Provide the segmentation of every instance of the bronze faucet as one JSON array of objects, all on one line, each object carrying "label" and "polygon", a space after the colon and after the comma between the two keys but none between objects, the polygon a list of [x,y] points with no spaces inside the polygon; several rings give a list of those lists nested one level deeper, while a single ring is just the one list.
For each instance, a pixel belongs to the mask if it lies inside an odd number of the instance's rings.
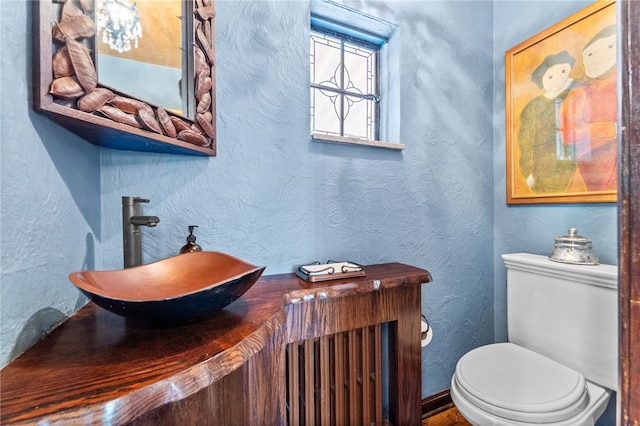
[{"label": "bronze faucet", "polygon": [[140,226],[155,227],[160,220],[157,216],[142,216],[140,203],[149,203],[150,200],[137,197],[123,196],[122,201],[123,235],[123,246],[124,268],[141,265],[142,263],[142,252],[141,233]]}]

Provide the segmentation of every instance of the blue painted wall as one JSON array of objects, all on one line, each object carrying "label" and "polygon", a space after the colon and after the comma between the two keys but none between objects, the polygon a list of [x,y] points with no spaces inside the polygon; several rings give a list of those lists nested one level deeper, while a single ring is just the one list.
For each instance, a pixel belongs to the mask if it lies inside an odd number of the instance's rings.
[{"label": "blue painted wall", "polygon": [[[589,5],[591,1],[542,2],[538,1],[496,1],[494,5],[494,35],[493,39],[494,71],[493,83],[494,89],[493,107],[494,139],[494,257],[495,279],[494,308],[494,328],[496,341],[505,341],[507,337],[506,306],[506,271],[500,258],[501,254],[521,251],[547,255],[553,246],[554,237],[567,233],[569,227],[576,227],[580,234],[592,239],[594,250],[602,263],[617,264],[617,209],[615,203],[601,204],[506,206],[505,157],[505,76],[504,52]],[[607,411],[597,425],[615,425],[615,398],[612,399]]]},{"label": "blue painted wall", "polygon": [[187,224],[197,224],[198,242],[207,249],[220,250],[268,267],[266,273],[291,272],[295,266],[314,260],[349,259],[363,264],[400,261],[429,269],[435,281],[423,289],[423,308],[435,330],[434,342],[424,350],[424,396],[447,388],[456,360],[472,347],[493,341],[492,196],[491,81],[491,4],[486,2],[419,2],[365,3],[357,6],[363,11],[399,26],[401,105],[397,105],[403,151],[310,142],[309,134],[308,45],[309,4],[305,2],[217,2],[217,92],[219,156],[209,160],[102,151],[101,164],[104,267],[121,266],[120,195],[140,195],[153,200],[144,210],[162,218],[157,228],[144,231],[145,261],[174,255],[184,242]]},{"label": "blue painted wall", "polygon": [[7,42],[3,43],[1,59],[0,134],[0,203],[1,267],[0,330],[1,366],[5,364],[30,346],[42,335],[87,302],[67,280],[68,273],[78,269],[100,267],[100,150],[61,128],[46,118],[34,112],[31,105],[31,6],[36,2],[14,1],[1,1],[0,6],[0,33]]},{"label": "blue painted wall", "polygon": [[[494,102],[493,106],[494,140],[494,210],[495,224],[494,228],[496,281],[495,304],[495,334],[497,340],[506,340],[506,289],[503,284],[506,280],[506,273],[499,254],[522,251],[547,255],[553,246],[554,238],[567,233],[568,228],[576,227],[580,234],[592,238],[594,250],[602,263],[617,264],[617,209],[615,203],[562,205],[534,205],[506,206],[505,157],[505,78],[504,55],[506,50],[522,42],[589,5],[591,1],[554,2],[551,8],[548,3],[529,1],[499,1],[494,4]],[[527,20],[514,18],[518,16],[526,16]]]},{"label": "blue painted wall", "polygon": [[309,3],[302,1],[217,1],[217,54],[218,156],[210,159],[125,152],[93,147],[30,110],[30,2],[0,1],[3,41],[2,70],[1,255],[2,263],[2,366],[44,331],[84,302],[65,277],[69,272],[85,268],[121,268],[121,195],[135,195],[152,199],[143,211],[161,217],[159,227],[143,230],[145,262],[174,255],[184,243],[188,225],[197,224],[198,241],[205,249],[223,251],[267,267],[267,274],[289,272],[298,264],[314,260],[347,259],[363,263],[400,261],[429,269],[435,281],[423,287],[422,307],[434,328],[434,341],[423,350],[423,396],[449,387],[449,381],[458,357],[473,347],[505,338],[504,273],[499,254],[516,251],[547,252],[555,237],[572,225],[591,237],[602,260],[615,263],[615,205],[537,206],[506,207],[504,191],[504,51],[584,6],[576,2],[495,2],[481,1],[351,2],[347,4],[397,25],[400,54],[400,142],[407,146],[402,152],[374,148],[317,143],[309,139],[308,42]]}]

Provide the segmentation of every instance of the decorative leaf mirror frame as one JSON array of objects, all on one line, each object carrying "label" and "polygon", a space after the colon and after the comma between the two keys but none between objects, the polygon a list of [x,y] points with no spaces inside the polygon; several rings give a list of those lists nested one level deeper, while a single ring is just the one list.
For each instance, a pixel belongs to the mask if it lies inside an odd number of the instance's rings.
[{"label": "decorative leaf mirror frame", "polygon": [[192,16],[187,16],[187,33],[191,33],[191,40],[187,40],[186,65],[182,75],[193,75],[189,80],[194,89],[185,96],[193,96],[194,119],[187,118],[99,83],[95,65],[96,35],[94,11],[94,0],[41,0],[32,3],[34,8],[34,68],[33,72],[34,92],[34,109],[93,144],[123,150],[209,156],[216,156],[215,101],[215,12],[213,0],[182,0]]}]

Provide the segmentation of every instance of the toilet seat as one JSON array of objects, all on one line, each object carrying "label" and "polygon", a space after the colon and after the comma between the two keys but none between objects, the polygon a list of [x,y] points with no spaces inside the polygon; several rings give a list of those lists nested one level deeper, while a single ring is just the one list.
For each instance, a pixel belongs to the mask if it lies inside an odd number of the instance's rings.
[{"label": "toilet seat", "polygon": [[471,351],[461,358],[457,365],[454,380],[457,392],[469,402],[484,411],[500,417],[518,422],[544,423],[561,422],[580,414],[589,405],[589,396],[586,386],[586,381],[583,375],[559,363],[530,350],[511,343],[499,343],[481,347]]}]

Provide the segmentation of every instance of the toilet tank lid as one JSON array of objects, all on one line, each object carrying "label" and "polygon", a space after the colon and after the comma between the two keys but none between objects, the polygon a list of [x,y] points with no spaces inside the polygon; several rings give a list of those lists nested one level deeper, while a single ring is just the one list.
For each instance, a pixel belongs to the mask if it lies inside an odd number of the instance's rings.
[{"label": "toilet tank lid", "polygon": [[542,413],[563,412],[567,417],[571,415],[570,411],[580,411],[588,401],[583,401],[585,397],[586,381],[583,375],[557,362],[535,352],[512,343],[497,343],[474,349],[462,357],[456,366],[456,377],[459,384],[466,392],[492,407],[498,407],[508,411],[523,413]]},{"label": "toilet tank lid", "polygon": [[504,254],[501,256],[505,265],[508,269],[517,270],[543,275],[547,275],[556,278],[561,278],[572,281],[614,289],[618,289],[618,267],[615,265],[604,264],[592,265],[581,265],[561,263],[552,261],[546,256],[528,253],[514,253],[510,254]]}]

